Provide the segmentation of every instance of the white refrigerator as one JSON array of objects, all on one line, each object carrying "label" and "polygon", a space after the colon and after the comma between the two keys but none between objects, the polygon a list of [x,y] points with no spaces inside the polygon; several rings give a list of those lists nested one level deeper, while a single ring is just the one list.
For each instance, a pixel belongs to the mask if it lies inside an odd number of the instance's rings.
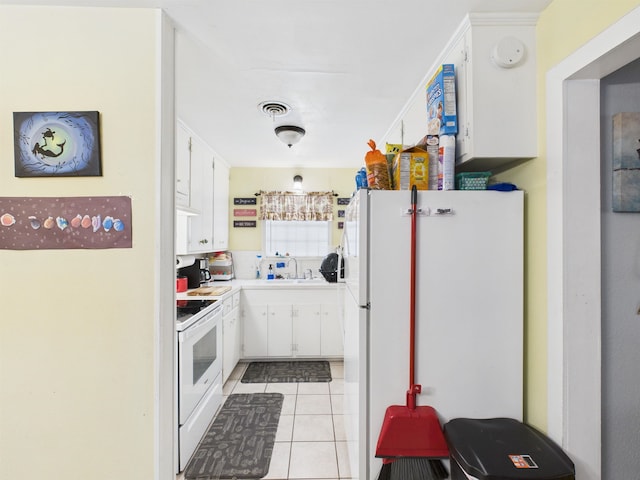
[{"label": "white refrigerator", "polygon": [[[433,406],[443,423],[453,418],[509,417],[521,420],[523,409],[523,192],[471,191],[418,191],[416,275],[416,356],[415,381],[423,387],[416,404]],[[409,384],[409,352],[411,191],[358,190],[346,211],[342,247],[345,269],[344,319],[345,423],[352,478],[375,480],[383,464],[375,457],[375,449],[386,408],[391,405],[404,405]]]}]

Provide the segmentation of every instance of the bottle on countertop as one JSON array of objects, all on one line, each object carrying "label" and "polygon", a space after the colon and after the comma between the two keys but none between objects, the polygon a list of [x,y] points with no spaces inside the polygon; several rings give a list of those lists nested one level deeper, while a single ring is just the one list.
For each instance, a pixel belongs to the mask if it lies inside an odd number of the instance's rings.
[{"label": "bottle on countertop", "polygon": [[267,280],[271,280],[275,279],[275,275],[273,270],[273,266],[274,265],[270,264],[268,269],[267,276]]},{"label": "bottle on countertop", "polygon": [[261,255],[256,255],[256,279],[260,279],[261,277],[261,273],[260,268],[262,257]]}]

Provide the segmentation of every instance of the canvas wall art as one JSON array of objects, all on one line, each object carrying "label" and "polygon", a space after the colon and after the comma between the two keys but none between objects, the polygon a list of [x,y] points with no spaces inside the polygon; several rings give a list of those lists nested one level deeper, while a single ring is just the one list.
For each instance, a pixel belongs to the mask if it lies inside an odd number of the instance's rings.
[{"label": "canvas wall art", "polygon": [[88,176],[98,176],[102,175],[100,151],[99,111],[76,111],[74,112],[14,112],[14,156],[16,177]]},{"label": "canvas wall art", "polygon": [[613,197],[612,208],[614,212],[640,212],[640,112],[621,112],[613,116]]},{"label": "canvas wall art", "polygon": [[127,196],[88,196],[86,197],[0,197],[0,249],[15,250],[85,249],[132,248],[132,211],[131,198]]}]

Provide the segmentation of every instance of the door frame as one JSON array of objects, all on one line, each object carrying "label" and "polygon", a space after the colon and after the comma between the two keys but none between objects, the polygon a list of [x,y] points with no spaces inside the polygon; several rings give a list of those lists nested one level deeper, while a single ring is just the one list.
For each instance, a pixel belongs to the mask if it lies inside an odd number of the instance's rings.
[{"label": "door frame", "polygon": [[640,50],[640,6],[623,17],[546,73],[547,211],[548,366],[548,434],[566,450],[576,465],[576,477],[582,480],[599,480],[601,476],[601,323],[600,130],[600,79],[638,58]]}]

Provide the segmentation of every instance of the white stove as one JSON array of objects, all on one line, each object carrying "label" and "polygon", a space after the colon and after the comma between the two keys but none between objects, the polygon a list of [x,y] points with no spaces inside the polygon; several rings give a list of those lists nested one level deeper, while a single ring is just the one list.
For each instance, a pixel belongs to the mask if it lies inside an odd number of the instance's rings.
[{"label": "white stove", "polygon": [[212,300],[178,300],[176,320],[178,361],[177,366],[178,433],[179,471],[183,471],[222,402],[222,304]]},{"label": "white stove", "polygon": [[204,300],[199,299],[195,300],[177,300],[176,313],[176,328],[179,332],[184,330],[196,322],[209,311],[211,306],[215,304],[217,300]]}]

